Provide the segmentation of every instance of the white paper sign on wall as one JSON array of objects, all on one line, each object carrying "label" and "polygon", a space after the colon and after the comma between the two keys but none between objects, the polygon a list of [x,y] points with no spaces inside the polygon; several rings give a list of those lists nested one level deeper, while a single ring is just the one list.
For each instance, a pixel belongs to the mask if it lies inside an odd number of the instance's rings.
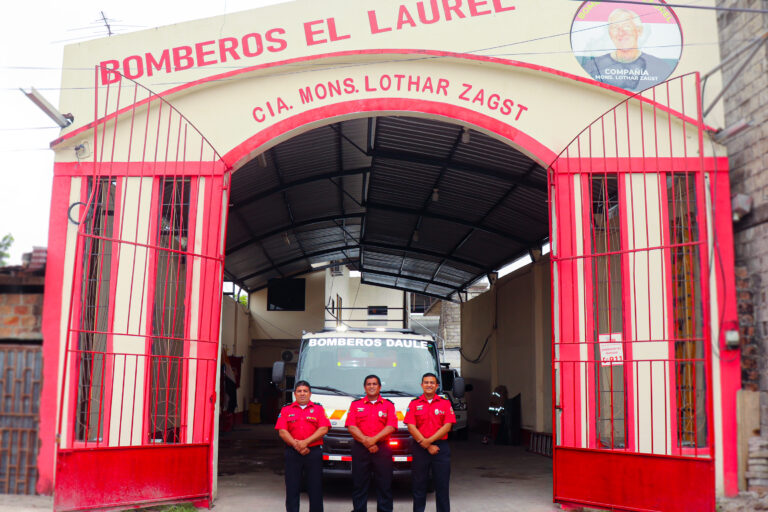
[{"label": "white paper sign on wall", "polygon": [[599,341],[601,366],[610,366],[623,364],[624,360],[624,353],[621,333],[611,333],[607,334],[599,334],[598,341]]}]

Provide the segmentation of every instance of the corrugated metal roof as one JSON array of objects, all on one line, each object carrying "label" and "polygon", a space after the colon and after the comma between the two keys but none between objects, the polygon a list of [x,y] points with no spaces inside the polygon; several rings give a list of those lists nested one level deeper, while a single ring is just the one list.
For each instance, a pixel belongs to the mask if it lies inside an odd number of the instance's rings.
[{"label": "corrugated metal roof", "polygon": [[546,175],[544,169],[515,148],[488,135],[453,124],[420,118],[394,116],[349,120],[314,129],[279,144],[237,170],[232,177],[225,267],[228,277],[250,290],[265,287],[269,279],[311,272],[313,263],[340,262],[362,270],[364,282],[447,298],[478,278],[542,243],[548,236]]}]

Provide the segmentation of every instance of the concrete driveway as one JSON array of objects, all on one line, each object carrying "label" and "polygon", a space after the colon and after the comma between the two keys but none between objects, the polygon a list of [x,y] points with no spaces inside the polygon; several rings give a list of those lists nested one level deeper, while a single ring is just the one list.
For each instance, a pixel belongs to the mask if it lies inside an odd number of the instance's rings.
[{"label": "concrete driveway", "polygon": [[[486,445],[480,443],[479,437],[471,436],[468,441],[452,441],[452,454],[451,501],[453,510],[461,512],[547,512],[561,509],[552,502],[552,462],[549,458],[528,453],[521,447]],[[238,425],[233,431],[221,434],[218,495],[213,507],[216,512],[279,511],[284,509],[283,449],[270,425]],[[324,492],[325,512],[349,512],[351,508],[350,482],[343,480],[326,481]],[[395,488],[395,512],[404,512],[413,510],[408,482],[400,482]],[[434,494],[429,494],[427,510],[434,510]],[[376,512],[375,497],[372,493],[368,511]],[[308,511],[308,498],[302,494],[302,511]]]}]

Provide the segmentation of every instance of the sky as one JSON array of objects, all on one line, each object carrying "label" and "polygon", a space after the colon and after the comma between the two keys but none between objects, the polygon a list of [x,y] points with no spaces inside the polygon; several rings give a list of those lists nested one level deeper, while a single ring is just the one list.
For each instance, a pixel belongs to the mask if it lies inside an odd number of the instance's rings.
[{"label": "sky", "polygon": [[34,246],[47,246],[50,198],[53,168],[53,153],[48,144],[59,135],[59,127],[25,97],[19,88],[27,90],[33,85],[53,106],[58,106],[63,49],[65,45],[108,36],[107,29],[101,18],[103,11],[114,33],[121,34],[169,24],[245,10],[284,2],[289,0],[99,0],[76,0],[71,2],[46,0],[4,2],[0,28],[0,237],[10,233],[14,239],[7,265],[20,265],[22,253],[31,252]]}]

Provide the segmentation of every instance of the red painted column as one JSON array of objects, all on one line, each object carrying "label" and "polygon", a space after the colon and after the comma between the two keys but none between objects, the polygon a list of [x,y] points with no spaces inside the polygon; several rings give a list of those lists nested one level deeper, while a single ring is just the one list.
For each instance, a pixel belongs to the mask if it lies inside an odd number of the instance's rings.
[{"label": "red painted column", "polygon": [[60,339],[60,329],[62,314],[62,295],[65,284],[63,280],[68,222],[68,214],[71,180],[71,176],[54,176],[52,189],[43,311],[42,318],[43,350],[43,386],[40,400],[39,449],[37,464],[39,474],[36,491],[41,494],[52,494],[55,475],[56,432],[58,400],[58,373],[60,345],[64,340]]},{"label": "red painted column", "polygon": [[714,414],[722,414],[722,439],[715,439],[723,445],[724,492],[726,496],[735,496],[738,492],[738,435],[737,412],[737,393],[741,388],[741,359],[739,349],[726,349],[724,337],[726,330],[738,329],[738,315],[736,307],[735,277],[734,270],[735,264],[730,186],[728,171],[728,162],[726,158],[718,158],[714,169],[710,169],[713,216],[714,269],[717,286],[717,301],[720,324],[720,331],[717,343],[719,357],[721,392],[721,409]]}]

